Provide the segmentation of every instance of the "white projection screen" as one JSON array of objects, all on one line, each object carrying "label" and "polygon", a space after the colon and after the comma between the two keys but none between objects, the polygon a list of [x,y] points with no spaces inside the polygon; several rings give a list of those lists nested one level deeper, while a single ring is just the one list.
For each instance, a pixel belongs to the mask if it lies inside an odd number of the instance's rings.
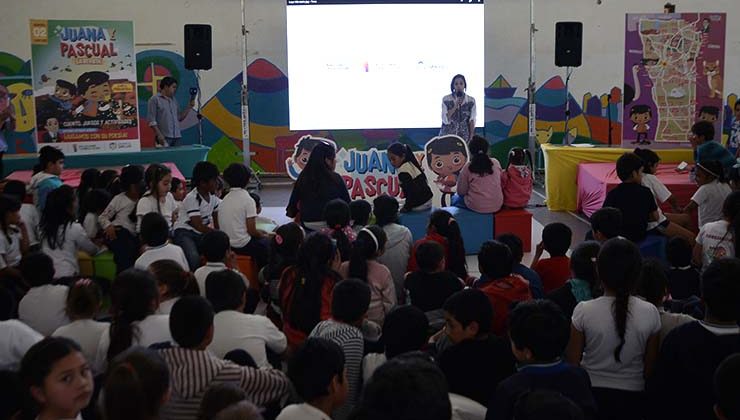
[{"label": "white projection screen", "polygon": [[463,74],[467,81],[467,93],[475,98],[477,107],[476,126],[484,125],[484,0],[391,1],[369,0],[287,0],[287,34],[290,130],[422,128],[440,127],[441,123],[442,97],[450,92],[450,83],[454,75]]}]

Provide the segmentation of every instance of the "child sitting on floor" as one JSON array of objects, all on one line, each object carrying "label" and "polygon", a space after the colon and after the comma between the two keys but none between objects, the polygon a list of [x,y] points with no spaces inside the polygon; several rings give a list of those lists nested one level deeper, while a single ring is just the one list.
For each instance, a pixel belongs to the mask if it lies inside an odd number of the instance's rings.
[{"label": "child sitting on floor", "polygon": [[29,238],[29,246],[33,249],[38,246],[39,242],[38,235],[38,231],[40,218],[40,214],[37,208],[33,204],[25,203],[26,195],[26,186],[22,181],[12,180],[6,183],[3,189],[3,193],[14,197],[21,203],[20,216],[26,228]]},{"label": "child sitting on floor", "polygon": [[670,266],[668,272],[668,292],[672,299],[677,300],[683,300],[693,296],[700,296],[700,275],[698,270],[691,264],[692,256],[692,248],[690,242],[682,238],[671,238],[666,245],[666,256]]},{"label": "child sitting on floor", "polygon": [[32,287],[21,300],[18,307],[19,320],[43,335],[48,336],[61,326],[70,323],[65,311],[66,301],[69,288],[63,285],[53,285],[54,273],[54,264],[52,260],[47,254],[40,252],[35,252],[27,255],[22,259],[20,268],[23,279]]},{"label": "child sitting on floor", "polygon": [[389,269],[394,280],[397,298],[398,302],[405,302],[404,287],[404,280],[408,265],[413,241],[410,230],[405,226],[398,224],[398,217],[399,205],[396,199],[387,195],[381,195],[373,201],[374,208],[373,210],[377,225],[383,228],[387,238],[386,247],[386,251],[378,257],[378,261]]},{"label": "child sitting on floor", "polygon": [[453,272],[460,278],[467,281],[468,277],[465,255],[465,249],[459,225],[450,213],[445,210],[440,209],[432,212],[425,237],[415,242],[409,260],[408,271],[414,271],[418,270],[418,265],[416,261],[416,250],[421,243],[432,241],[441,244],[445,250],[445,255],[446,269]]},{"label": "child sitting on floor", "polygon": [[144,216],[141,221],[142,235],[142,239],[147,248],[135,262],[135,267],[142,270],[147,270],[152,263],[161,260],[170,260],[179,264],[184,270],[188,270],[188,262],[182,249],[178,246],[168,242],[169,232],[169,227],[166,220],[161,214],[152,212]]},{"label": "child sitting on floor", "polygon": [[472,210],[479,213],[494,213],[499,211],[503,204],[504,198],[501,185],[502,179],[502,168],[497,159],[488,156],[489,142],[484,138],[475,134],[468,145],[471,161],[464,166],[457,179],[457,194],[453,199],[454,205]]},{"label": "child sitting on floor", "polygon": [[441,309],[446,299],[456,292],[462,290],[464,283],[455,274],[445,269],[445,263],[444,248],[438,242],[431,241],[420,244],[417,248],[416,253],[419,270],[407,274],[405,281],[405,287],[408,293],[410,303],[425,312]]},{"label": "child sitting on floor", "polygon": [[351,224],[353,231],[357,234],[363,228],[369,224],[370,215],[372,210],[370,203],[364,200],[355,200],[349,203],[351,218]]},{"label": "child sitting on floor", "polygon": [[[531,267],[540,277],[542,281],[544,292],[547,294],[564,285],[566,281],[570,278],[570,260],[566,254],[571,244],[572,238],[572,231],[568,226],[562,223],[550,223],[543,229],[542,236],[542,241],[537,245],[535,254]],[[543,251],[547,251],[551,258],[541,259]]]},{"label": "child sitting on floor", "polygon": [[47,197],[49,193],[64,184],[60,177],[64,168],[65,154],[60,150],[51,146],[44,146],[39,151],[39,162],[34,168],[34,174],[30,182],[29,188],[33,196],[34,203],[41,213],[45,206]]}]

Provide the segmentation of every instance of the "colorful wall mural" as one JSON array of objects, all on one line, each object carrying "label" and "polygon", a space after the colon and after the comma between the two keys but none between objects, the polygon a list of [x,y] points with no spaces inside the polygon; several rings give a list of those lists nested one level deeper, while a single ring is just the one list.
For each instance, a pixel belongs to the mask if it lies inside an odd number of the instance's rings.
[{"label": "colorful wall mural", "polygon": [[[288,78],[278,67],[264,59],[255,59],[248,67],[248,78],[252,167],[262,172],[285,172],[285,162],[301,135],[311,134],[331,139],[340,147],[360,150],[383,149],[396,140],[408,144],[415,150],[421,151],[426,143],[438,134],[438,128],[418,129],[299,131],[289,131]],[[184,144],[195,144],[201,142],[213,148],[207,158],[221,168],[243,159],[241,135],[240,100],[241,73],[237,70],[234,77],[225,84],[211,98],[202,98],[201,120],[193,113],[182,123]],[[509,148],[527,145],[527,106],[524,88],[511,86],[504,75],[499,75],[485,91],[485,126],[477,131],[490,140],[492,153],[505,165]],[[571,118],[568,127],[569,135],[578,143],[608,144],[610,118],[613,144],[619,145],[622,134],[622,89],[614,87],[608,92],[587,93],[579,101],[569,94]],[[179,80],[177,99],[180,104],[187,104],[189,97],[189,88],[198,86],[197,74],[184,68],[184,61],[181,55],[166,50],[148,50],[137,53],[138,96],[141,122],[141,144],[142,148],[153,147],[153,134],[146,118],[146,104],[162,77],[170,75]],[[15,95],[12,100],[20,119],[16,131],[10,136],[9,153],[31,153],[35,152],[32,138],[34,125],[30,67],[29,61],[0,51],[0,81]],[[565,84],[560,76],[554,76],[540,85],[536,92],[538,142],[561,144],[565,134]],[[726,97],[725,138],[732,121],[731,108],[737,99],[735,94]]]}]

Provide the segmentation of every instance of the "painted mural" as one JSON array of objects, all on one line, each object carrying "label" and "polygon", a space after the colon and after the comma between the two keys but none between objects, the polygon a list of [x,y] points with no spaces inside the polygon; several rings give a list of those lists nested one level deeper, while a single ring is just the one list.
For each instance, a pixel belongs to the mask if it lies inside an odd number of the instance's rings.
[{"label": "painted mural", "polygon": [[[396,140],[409,145],[420,153],[427,142],[438,134],[438,129],[338,130],[311,132],[288,130],[288,78],[280,69],[265,59],[256,59],[248,67],[248,77],[252,168],[262,172],[285,172],[285,160],[291,156],[300,137],[309,134],[332,139],[340,148],[358,150],[383,149]],[[243,160],[241,136],[240,99],[241,73],[235,70],[235,76],[225,84],[211,98],[202,98],[201,121],[193,114],[182,123],[184,145],[201,143],[213,147],[207,158],[223,169],[229,164]],[[501,74],[485,90],[485,126],[477,131],[490,140],[492,154],[505,165],[509,148],[527,146],[526,101],[524,88],[512,87]],[[622,90],[615,86],[608,92],[584,95],[580,101],[569,95],[571,114],[568,133],[577,143],[608,144],[610,120],[612,143],[618,146],[622,137]],[[162,77],[169,75],[179,80],[177,99],[180,104],[188,103],[189,88],[199,86],[194,72],[185,69],[183,57],[173,52],[161,50],[148,50],[137,53],[138,96],[141,125],[141,144],[142,148],[153,147],[153,133],[147,129],[146,104]],[[35,147],[32,139],[34,123],[33,99],[29,61],[0,52],[0,80],[14,95],[12,100],[19,115],[19,123],[9,142],[9,153],[34,153]],[[561,144],[565,133],[565,87],[561,76],[553,76],[536,90],[537,114],[537,137],[539,143]],[[728,95],[724,123],[726,138],[732,124],[731,108],[737,99],[737,95]]]}]

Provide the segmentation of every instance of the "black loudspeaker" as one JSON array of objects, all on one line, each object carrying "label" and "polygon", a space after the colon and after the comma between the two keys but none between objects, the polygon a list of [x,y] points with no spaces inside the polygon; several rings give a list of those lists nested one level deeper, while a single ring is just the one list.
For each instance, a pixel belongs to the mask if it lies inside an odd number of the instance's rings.
[{"label": "black loudspeaker", "polygon": [[555,65],[558,67],[579,67],[582,63],[582,54],[583,24],[580,22],[556,22],[555,50]]},{"label": "black loudspeaker", "polygon": [[203,24],[184,24],[185,69],[194,70],[208,70],[212,68],[212,37],[211,39],[212,30],[211,25]]}]

